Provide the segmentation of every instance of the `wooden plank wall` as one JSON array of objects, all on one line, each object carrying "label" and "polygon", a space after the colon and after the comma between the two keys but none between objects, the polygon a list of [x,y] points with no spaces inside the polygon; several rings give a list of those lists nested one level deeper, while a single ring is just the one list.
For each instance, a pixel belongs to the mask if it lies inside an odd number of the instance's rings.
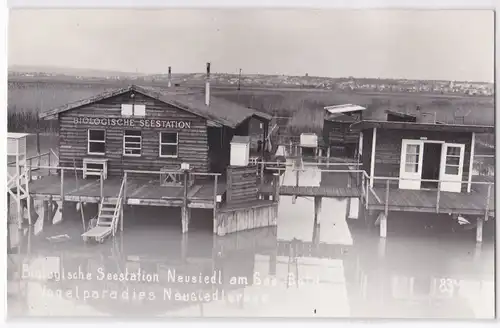
[{"label": "wooden plank wall", "polygon": [[[399,177],[401,151],[402,139],[414,139],[418,140],[422,137],[426,137],[429,140],[438,140],[453,143],[465,144],[464,167],[462,180],[467,180],[470,168],[470,158],[472,134],[467,132],[461,133],[456,133],[437,131],[387,130],[377,129],[375,163],[375,176]],[[363,131],[363,167],[368,174],[370,170],[371,149],[373,129]],[[385,182],[381,180],[375,180],[375,185],[384,184]],[[397,185],[397,180],[391,183]],[[463,192],[466,188],[466,185],[463,185]]]},{"label": "wooden plank wall", "polygon": [[227,185],[226,200],[228,204],[240,203],[255,200],[258,198],[257,175],[257,165],[248,165],[250,166],[243,167],[229,166],[227,169]]},{"label": "wooden plank wall", "polygon": [[[131,104],[130,92],[113,97],[79,108],[62,113],[59,117],[60,128],[59,149],[60,165],[72,167],[74,158],[77,167],[81,167],[83,159],[87,157],[96,158],[109,158],[108,176],[121,176],[126,169],[145,170],[157,171],[164,167],[179,169],[182,162],[188,162],[196,172],[209,172],[208,152],[207,124],[205,119],[136,92],[134,103],[146,105],[146,119],[179,120],[191,122],[191,129],[126,127],[114,126],[99,126],[88,124],[75,124],[74,119],[80,117],[94,117],[121,118],[121,103]],[[178,158],[159,158],[159,131],[169,131],[178,132]],[[142,130],[142,155],[138,157],[123,156],[123,138],[124,130]],[[87,155],[87,130],[90,128],[106,130],[106,155]]]},{"label": "wooden plank wall", "polygon": [[325,121],[324,126],[323,137],[326,143],[330,145],[342,145],[348,143],[357,143],[359,136],[359,131],[350,131],[349,128],[352,123],[333,122],[329,121]]},{"label": "wooden plank wall", "polygon": [[260,206],[254,206],[249,208],[237,209],[229,211],[221,211],[217,212],[215,222],[214,222],[217,226],[216,233],[220,236],[230,233],[277,225],[278,207],[278,203],[274,203],[270,204],[264,204]]}]

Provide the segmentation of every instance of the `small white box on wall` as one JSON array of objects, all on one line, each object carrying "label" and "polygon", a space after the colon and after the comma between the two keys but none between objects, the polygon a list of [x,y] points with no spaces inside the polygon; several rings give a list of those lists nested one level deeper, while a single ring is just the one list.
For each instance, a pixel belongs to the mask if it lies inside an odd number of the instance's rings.
[{"label": "small white box on wall", "polygon": [[300,145],[301,147],[316,148],[318,147],[318,138],[316,134],[312,133],[302,133],[300,136]]},{"label": "small white box on wall", "polygon": [[230,157],[230,166],[248,166],[249,162],[250,154],[250,136],[234,136],[231,142]]}]

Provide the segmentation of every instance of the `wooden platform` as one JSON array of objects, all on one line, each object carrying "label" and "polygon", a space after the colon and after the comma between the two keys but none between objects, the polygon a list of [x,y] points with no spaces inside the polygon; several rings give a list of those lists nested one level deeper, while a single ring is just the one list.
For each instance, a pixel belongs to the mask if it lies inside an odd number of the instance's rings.
[{"label": "wooden platform", "polygon": [[[393,188],[389,193],[388,201],[389,207],[389,211],[402,211],[432,213],[437,213],[437,190],[405,190]],[[487,197],[486,193],[473,190],[470,194],[446,192],[440,192],[439,209],[439,213],[447,213],[469,215],[478,215],[480,216],[485,214]],[[368,198],[368,210],[385,210],[386,191],[385,187],[376,187],[375,185],[374,190],[380,200],[380,203],[373,196]],[[489,213],[490,216],[494,216],[494,193],[490,196]]]},{"label": "wooden platform", "polygon": [[94,239],[99,242],[102,242],[104,238],[111,234],[112,230],[112,226],[106,227],[100,226],[97,226],[81,235],[85,241],[89,239]]},{"label": "wooden platform", "polygon": [[[30,181],[30,194],[36,199],[40,199],[47,200],[51,198],[56,201],[60,200],[78,202],[96,203],[100,202],[100,183],[98,179],[91,178],[77,180],[73,177],[69,176],[65,176],[63,184],[64,199],[61,199],[61,181],[60,176],[53,175],[40,178],[42,179]],[[161,186],[159,180],[155,179],[153,180],[135,179],[128,177],[127,182],[126,190],[127,205],[170,206],[182,206],[184,190],[182,186]],[[209,181],[191,186],[188,192],[189,207],[194,208],[213,208],[214,204],[214,186],[213,181]],[[122,178],[108,178],[103,185],[103,197],[108,200],[116,200],[122,182]],[[218,182],[218,195],[222,196],[226,190],[225,182]]]},{"label": "wooden platform", "polygon": [[[319,197],[326,197],[353,198],[358,198],[361,196],[361,192],[358,188],[354,187],[350,188],[345,187],[325,186],[280,186],[279,194],[284,196]],[[265,184],[267,185],[261,185],[259,189],[262,194],[268,195],[272,195],[273,191],[273,186]]]}]

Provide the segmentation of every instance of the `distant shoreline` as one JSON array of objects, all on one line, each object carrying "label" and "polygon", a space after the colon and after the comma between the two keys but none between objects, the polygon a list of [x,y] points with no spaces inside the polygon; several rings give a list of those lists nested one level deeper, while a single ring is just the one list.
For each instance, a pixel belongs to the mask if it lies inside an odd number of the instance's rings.
[{"label": "distant shoreline", "polygon": [[[458,93],[443,93],[421,92],[391,91],[353,90],[314,88],[295,86],[271,86],[247,85],[243,84],[240,88],[240,92],[263,91],[301,92],[322,93],[336,93],[366,95],[381,96],[385,95],[396,96],[406,96],[411,95],[425,97],[459,99],[469,98],[474,99],[491,99],[495,95],[470,95]],[[109,85],[110,88],[120,86],[133,84],[163,87],[167,87],[167,81],[147,81],[130,79],[124,80],[109,80],[102,78],[93,78],[78,79],[74,77],[27,77],[19,76],[11,77],[8,77],[8,83],[43,83],[93,85]],[[212,83],[211,87],[215,94],[219,91],[238,91],[238,85]],[[202,81],[182,83],[182,87],[197,89],[203,89],[204,85]]]}]

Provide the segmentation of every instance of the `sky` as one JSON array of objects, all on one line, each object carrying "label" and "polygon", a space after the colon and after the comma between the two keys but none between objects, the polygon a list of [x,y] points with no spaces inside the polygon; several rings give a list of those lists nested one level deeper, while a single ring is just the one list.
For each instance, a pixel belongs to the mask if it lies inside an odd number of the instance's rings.
[{"label": "sky", "polygon": [[421,10],[415,11],[308,9],[166,9],[159,10],[89,9],[16,9],[11,11],[9,19],[8,65],[51,66],[147,73],[166,73],[169,65],[174,73],[204,72],[206,62],[210,62],[214,73],[238,73],[240,67],[244,74],[274,74],[340,77],[364,77],[459,80],[494,82],[494,15],[492,10]]}]

